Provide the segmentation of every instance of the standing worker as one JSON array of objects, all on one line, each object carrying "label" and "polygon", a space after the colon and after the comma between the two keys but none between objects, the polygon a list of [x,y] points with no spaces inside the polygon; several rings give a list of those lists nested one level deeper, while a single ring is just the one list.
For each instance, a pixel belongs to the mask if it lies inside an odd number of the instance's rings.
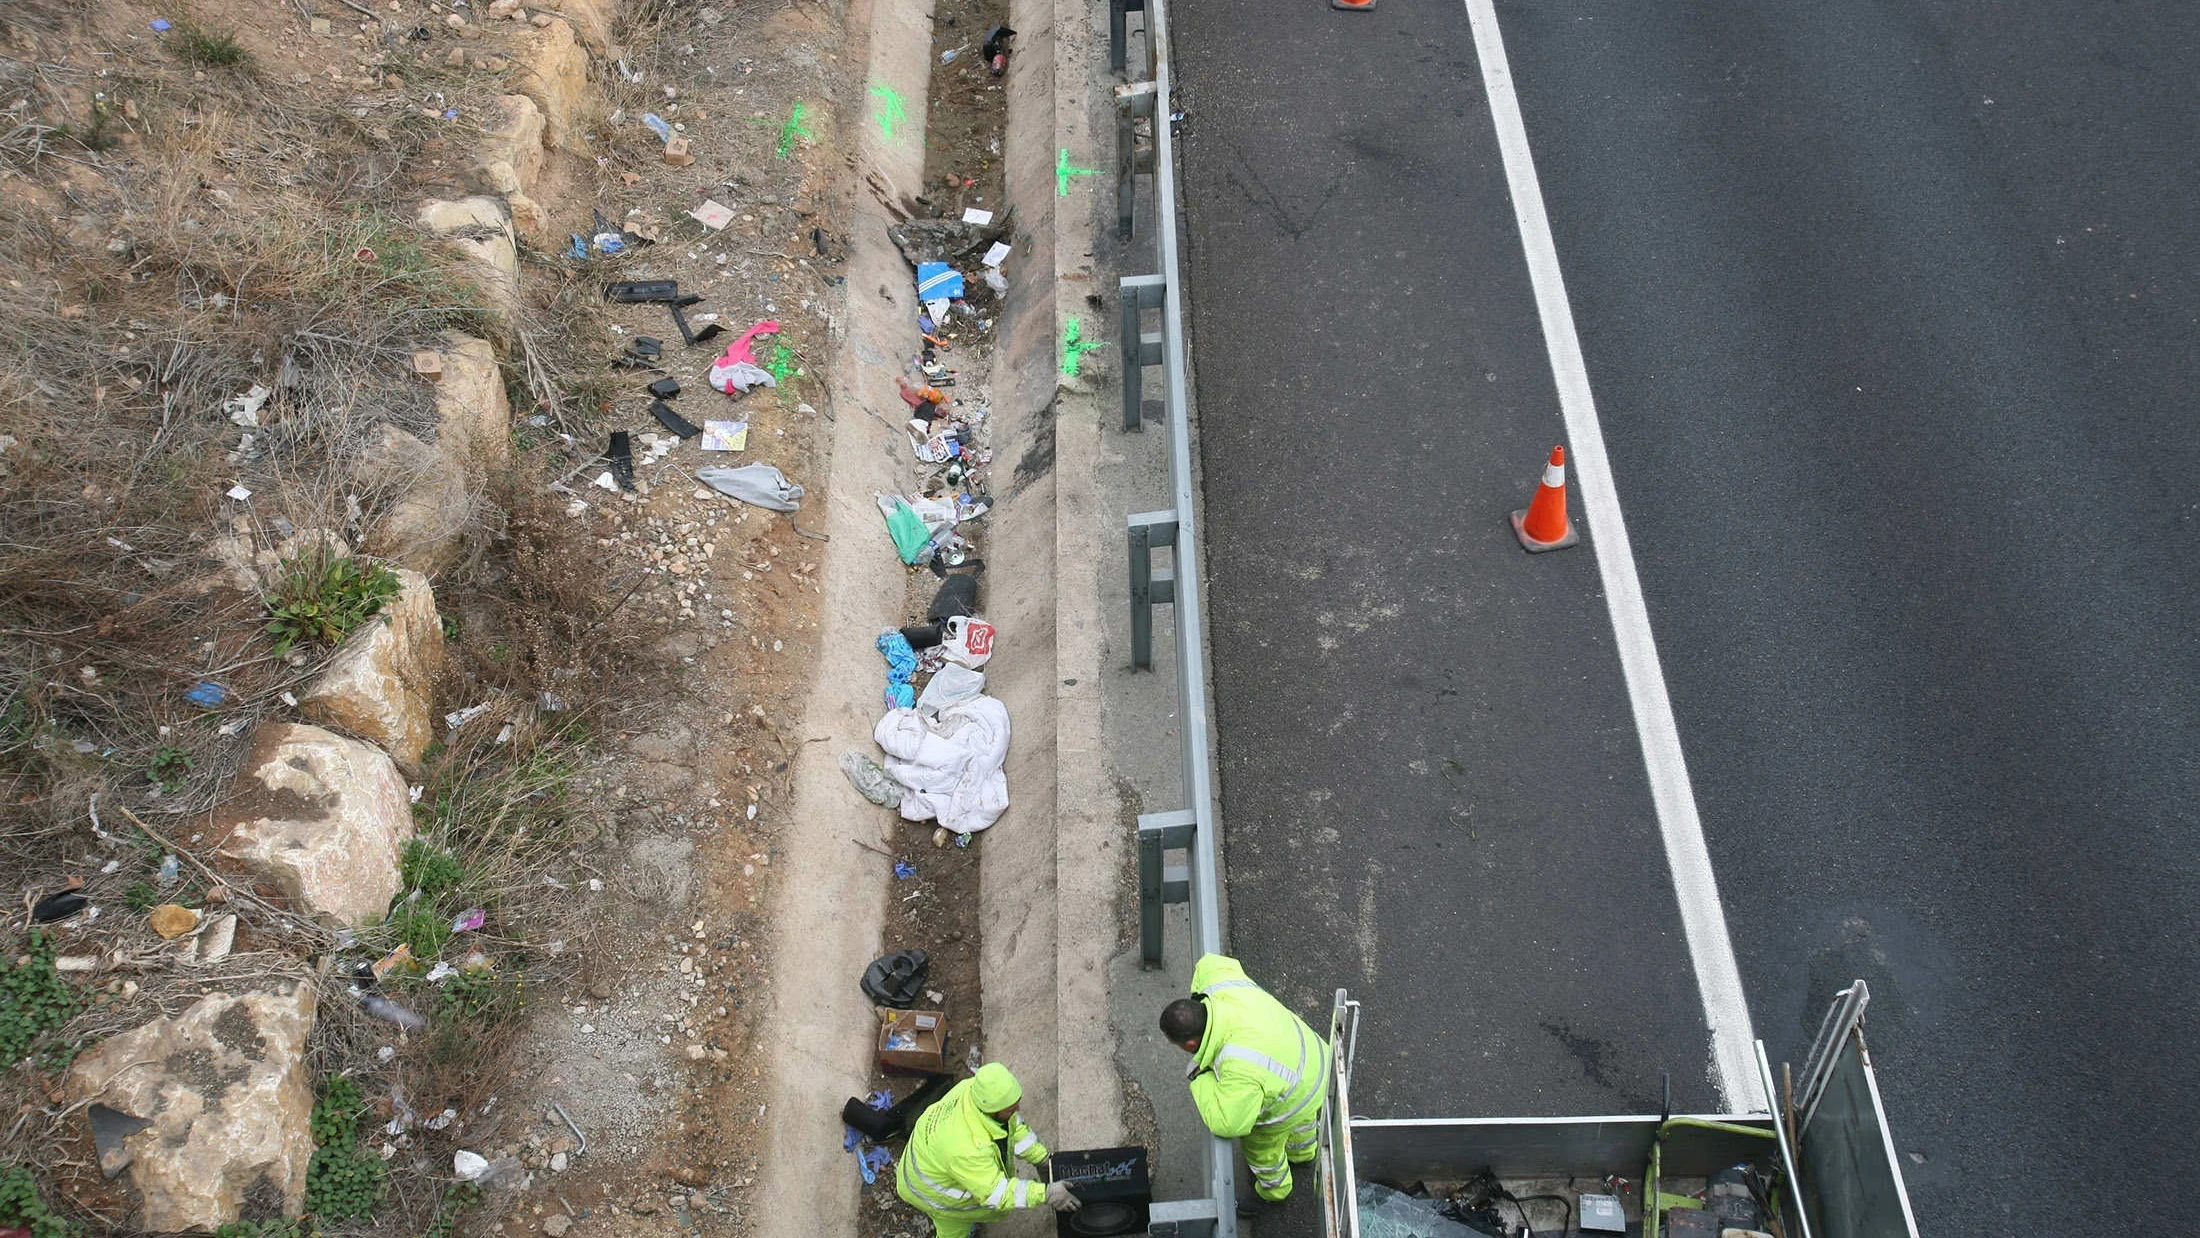
[{"label": "standing worker", "polygon": [[969,1238],[976,1224],[1003,1219],[1015,1210],[1047,1205],[1058,1211],[1072,1211],[1082,1205],[1065,1184],[1015,1178],[1012,1157],[1037,1166],[1047,1159],[1047,1149],[1018,1115],[1022,1086],[1005,1066],[989,1062],[929,1106],[918,1119],[897,1168],[897,1194],[931,1218],[937,1238]]},{"label": "standing worker", "polygon": [[1204,1124],[1218,1138],[1239,1140],[1259,1198],[1272,1203],[1287,1199],[1293,1185],[1290,1165],[1314,1160],[1329,1071],[1328,1045],[1306,1023],[1249,979],[1237,959],[1209,953],[1196,962],[1191,981],[1191,997],[1176,999],[1161,1012],[1160,1029],[1172,1043],[1194,1055],[1188,1075],[1190,1091]]}]

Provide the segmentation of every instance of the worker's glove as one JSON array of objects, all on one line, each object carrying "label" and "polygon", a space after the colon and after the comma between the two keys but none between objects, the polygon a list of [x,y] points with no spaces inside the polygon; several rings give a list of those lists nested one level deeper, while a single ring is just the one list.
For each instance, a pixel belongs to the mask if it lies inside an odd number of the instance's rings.
[{"label": "worker's glove", "polygon": [[1046,1202],[1055,1212],[1073,1212],[1082,1207],[1082,1202],[1071,1190],[1067,1183],[1056,1181],[1047,1185]]}]

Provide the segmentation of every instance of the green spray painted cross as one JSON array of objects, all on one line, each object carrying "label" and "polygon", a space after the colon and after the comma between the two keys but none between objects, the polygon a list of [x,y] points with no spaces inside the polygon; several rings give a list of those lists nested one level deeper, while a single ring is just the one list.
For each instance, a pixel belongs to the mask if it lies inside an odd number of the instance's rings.
[{"label": "green spray painted cross", "polygon": [[802,101],[795,101],[792,106],[790,116],[781,129],[775,157],[786,159],[797,137],[814,141],[814,134],[805,126],[806,106]]},{"label": "green spray painted cross", "polygon": [[1065,377],[1078,377],[1083,353],[1109,346],[1108,342],[1099,340],[1085,341],[1082,336],[1080,319],[1071,316],[1065,323],[1061,372]]},{"label": "green spray painted cross", "polygon": [[890,87],[883,84],[874,84],[869,89],[870,97],[880,100],[880,106],[873,112],[873,118],[879,125],[886,140],[894,141],[894,126],[907,118],[902,96]]},{"label": "green spray painted cross", "polygon": [[1096,169],[1085,169],[1072,166],[1070,162],[1070,153],[1067,148],[1061,148],[1056,169],[1058,185],[1058,196],[1068,196],[1070,178],[1076,176],[1099,175],[1103,171]]}]

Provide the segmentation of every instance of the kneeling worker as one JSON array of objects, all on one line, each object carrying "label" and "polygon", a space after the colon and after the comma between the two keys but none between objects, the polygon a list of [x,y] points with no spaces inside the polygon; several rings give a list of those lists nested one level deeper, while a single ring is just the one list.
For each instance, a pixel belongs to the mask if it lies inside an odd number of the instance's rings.
[{"label": "kneeling worker", "polygon": [[1249,979],[1237,959],[1210,953],[1197,960],[1191,982],[1192,997],[1173,1000],[1161,1013],[1160,1028],[1169,1040],[1193,1055],[1188,1077],[1190,1090],[1203,1122],[1216,1137],[1239,1140],[1259,1198],[1275,1203],[1288,1197],[1293,1182],[1289,1164],[1314,1160],[1330,1062],[1327,1043],[1287,1008]]},{"label": "kneeling worker", "polygon": [[938,1238],[969,1238],[976,1224],[999,1220],[1015,1210],[1048,1205],[1061,1212],[1082,1206],[1065,1184],[1015,1178],[1012,1156],[1036,1166],[1046,1160],[1047,1149],[1018,1115],[1022,1087],[1004,1065],[989,1063],[945,1093],[919,1116],[897,1168],[897,1194],[931,1218]]}]

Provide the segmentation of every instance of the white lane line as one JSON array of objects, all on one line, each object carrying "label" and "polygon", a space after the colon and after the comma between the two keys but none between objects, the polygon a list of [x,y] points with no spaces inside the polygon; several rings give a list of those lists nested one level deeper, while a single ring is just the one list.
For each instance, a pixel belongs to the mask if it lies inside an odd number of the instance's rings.
[{"label": "white lane line", "polygon": [[1712,1076],[1730,1110],[1765,1111],[1768,1104],[1755,1067],[1752,1025],[1618,499],[1573,318],[1492,0],[1465,0],[1567,431],[1570,463],[1574,465],[1609,610],[1711,1040]]}]

